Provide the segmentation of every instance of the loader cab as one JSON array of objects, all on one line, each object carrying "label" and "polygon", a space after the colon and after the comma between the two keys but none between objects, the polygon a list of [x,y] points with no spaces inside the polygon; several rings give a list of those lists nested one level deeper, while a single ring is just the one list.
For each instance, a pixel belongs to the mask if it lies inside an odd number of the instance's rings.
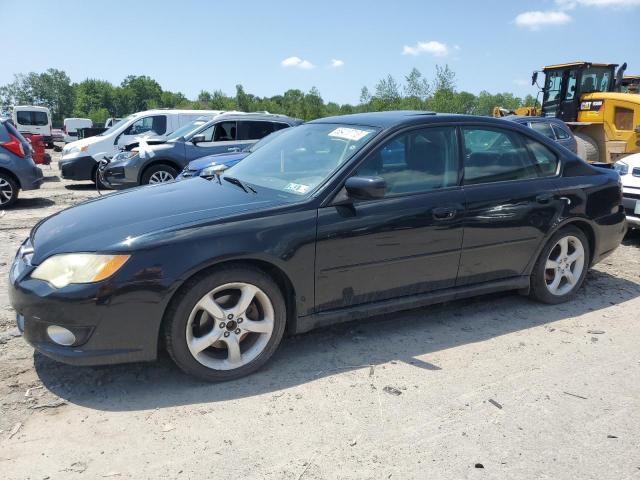
[{"label": "loader cab", "polygon": [[568,64],[554,65],[544,67],[545,81],[542,91],[543,95],[541,112],[542,116],[555,117],[567,122],[576,122],[579,110],[582,95],[595,92],[608,92],[614,90],[614,80],[616,64],[599,64],[587,62],[577,62]]}]

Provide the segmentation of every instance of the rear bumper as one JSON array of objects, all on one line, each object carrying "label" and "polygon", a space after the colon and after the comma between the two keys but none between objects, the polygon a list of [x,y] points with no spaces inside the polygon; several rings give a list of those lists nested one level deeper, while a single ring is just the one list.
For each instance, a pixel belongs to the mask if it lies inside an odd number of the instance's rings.
[{"label": "rear bumper", "polygon": [[20,184],[20,188],[24,191],[39,189],[43,182],[44,178],[42,170],[34,164],[30,165],[25,165],[19,169],[13,170],[17,177]]},{"label": "rear bumper", "polygon": [[624,212],[621,208],[617,213],[606,216],[597,220],[595,225],[596,247],[594,253],[594,257],[591,263],[596,264],[611,254],[621,243],[628,230],[628,227]]},{"label": "rear bumper", "polygon": [[62,160],[59,162],[59,166],[62,178],[72,180],[93,180],[94,169],[95,169],[97,162],[92,156],[81,156],[68,160]]}]

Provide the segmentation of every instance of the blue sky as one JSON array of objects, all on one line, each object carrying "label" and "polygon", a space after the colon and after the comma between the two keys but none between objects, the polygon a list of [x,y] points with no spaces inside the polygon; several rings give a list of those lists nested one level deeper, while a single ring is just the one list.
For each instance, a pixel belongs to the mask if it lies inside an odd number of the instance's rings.
[{"label": "blue sky", "polygon": [[356,0],[207,2],[203,1],[168,1],[140,2],[115,0],[96,2],[25,0],[0,0],[0,22],[5,45],[0,73],[0,86],[11,81],[14,73],[39,72],[51,67],[65,70],[74,82],[96,77],[119,84],[127,74],[147,75],[157,80],[165,90],[180,91],[192,99],[201,90],[220,89],[231,95],[239,82],[249,92],[259,95],[274,95],[295,87],[306,91],[316,85],[325,100],[356,103],[362,86],[373,87],[378,79],[390,73],[400,80],[414,66],[431,78],[436,64],[448,64],[456,72],[458,88],[469,91],[511,91],[520,96],[536,92],[527,84],[532,71],[545,65],[580,59],[629,64],[628,73],[640,73],[640,0],[473,0],[372,2]]}]

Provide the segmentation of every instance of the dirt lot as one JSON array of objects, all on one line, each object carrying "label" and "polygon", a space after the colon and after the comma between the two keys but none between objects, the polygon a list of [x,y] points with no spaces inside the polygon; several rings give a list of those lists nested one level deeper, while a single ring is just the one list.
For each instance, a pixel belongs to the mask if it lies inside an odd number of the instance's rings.
[{"label": "dirt lot", "polygon": [[546,479],[613,479],[640,478],[640,235],[630,235],[616,253],[589,273],[585,286],[573,303],[546,307],[515,295],[496,295],[327,329],[285,340],[275,358],[259,374],[227,384],[206,385],[181,374],[164,354],[156,363],[94,368],[73,368],[38,355],[19,337],[5,290],[9,266],[17,247],[37,220],[97,194],[91,185],[59,181],[55,162],[41,191],[24,193],[16,208],[0,215],[0,476],[4,479],[147,478],[386,479],[439,478]]}]

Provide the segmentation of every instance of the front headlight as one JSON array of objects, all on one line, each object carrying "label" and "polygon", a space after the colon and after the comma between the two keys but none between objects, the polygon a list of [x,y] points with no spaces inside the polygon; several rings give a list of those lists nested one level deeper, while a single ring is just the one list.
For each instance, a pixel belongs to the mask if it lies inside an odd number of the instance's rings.
[{"label": "front headlight", "polygon": [[202,177],[212,177],[216,175],[216,171],[213,169],[218,166],[216,165],[218,164],[213,164],[209,166],[208,166],[201,170],[200,174],[198,174]]},{"label": "front headlight", "polygon": [[629,168],[628,164],[622,161],[619,161],[614,164],[614,169],[618,172],[620,176],[623,176],[628,174]]},{"label": "front headlight", "polygon": [[70,284],[79,284],[99,282],[108,278],[117,272],[126,262],[131,255],[115,255],[80,253],[60,254],[49,258],[36,268],[30,277],[46,281],[57,288],[62,288]]},{"label": "front headlight", "polygon": [[128,151],[124,150],[126,151],[122,151],[118,152],[112,159],[110,163],[123,162],[132,158],[139,154],[138,153],[137,151]]}]

